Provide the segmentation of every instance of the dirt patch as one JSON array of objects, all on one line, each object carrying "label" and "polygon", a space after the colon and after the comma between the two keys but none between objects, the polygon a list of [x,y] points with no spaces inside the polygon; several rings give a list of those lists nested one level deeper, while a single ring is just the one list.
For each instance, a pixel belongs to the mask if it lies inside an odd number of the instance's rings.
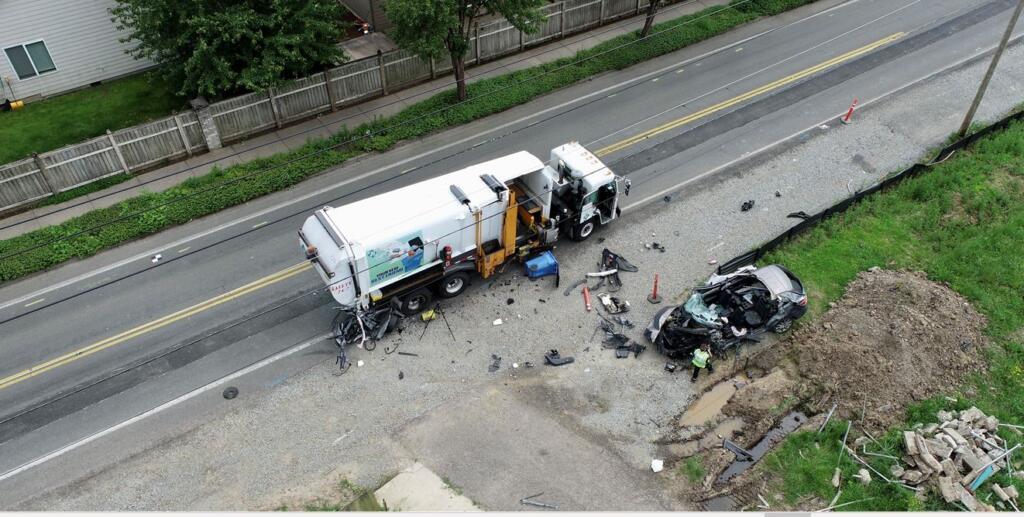
[{"label": "dirt patch", "polygon": [[[760,351],[747,362],[745,374],[753,381],[740,385],[719,413],[698,428],[683,426],[681,417],[673,434],[677,446],[669,448],[684,457],[701,451],[707,471],[705,479],[691,490],[695,498],[737,493],[752,482],[747,472],[725,486],[712,486],[715,477],[736,457],[721,448],[722,435],[714,429],[728,420],[735,429],[734,442],[749,448],[794,408],[821,413],[837,403],[835,418],[860,420],[865,428],[883,430],[903,420],[908,404],[952,391],[972,374],[986,366],[981,349],[988,345],[982,331],[987,321],[968,302],[947,286],[928,280],[923,273],[874,269],[861,273],[847,287],[846,294],[832,305],[823,316],[781,341]],[[817,428],[825,417],[819,414],[804,424],[804,428]],[[709,450],[702,446],[717,438],[717,445]]]},{"label": "dirt patch", "polygon": [[930,281],[923,273],[876,270],[863,272],[848,286],[846,294],[816,323],[800,330],[781,346],[788,346],[801,378],[811,381],[816,389],[829,395],[840,404],[840,416],[863,416],[865,425],[881,430],[903,420],[907,404],[948,392],[986,365],[980,349],[988,344],[982,331],[987,321],[967,301],[947,286]]}]

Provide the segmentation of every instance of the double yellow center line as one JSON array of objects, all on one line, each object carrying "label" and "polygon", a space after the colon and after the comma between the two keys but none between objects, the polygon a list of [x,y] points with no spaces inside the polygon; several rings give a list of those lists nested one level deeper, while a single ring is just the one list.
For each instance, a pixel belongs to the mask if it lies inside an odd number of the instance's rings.
[{"label": "double yellow center line", "polygon": [[713,105],[694,113],[674,120],[598,150],[594,153],[598,156],[604,156],[631,146],[639,142],[708,116],[717,112],[800,80],[831,67],[858,57],[901,38],[905,33],[899,32],[816,65],[740,95]]},{"label": "double yellow center line", "polygon": [[[309,262],[302,262],[200,303],[92,344],[49,360],[0,380],[0,390],[30,378],[161,328],[291,277],[312,267]],[[595,154],[602,156],[621,150],[645,139],[652,137],[789,84],[836,65],[867,53],[903,37],[905,33],[899,32],[799,72],[775,81],[746,93],[646,131],[599,150]]]},{"label": "double yellow center line", "polygon": [[207,310],[296,275],[310,268],[310,262],[302,262],[200,303],[92,344],[49,360],[0,380],[0,390],[45,372],[122,343],[131,339],[158,329]]}]

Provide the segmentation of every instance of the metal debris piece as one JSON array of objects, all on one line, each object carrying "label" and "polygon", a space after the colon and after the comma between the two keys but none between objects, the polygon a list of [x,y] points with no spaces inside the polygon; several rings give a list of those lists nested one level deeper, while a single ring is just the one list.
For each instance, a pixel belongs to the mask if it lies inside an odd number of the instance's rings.
[{"label": "metal debris piece", "polygon": [[519,499],[521,504],[557,510],[559,506],[552,504],[531,500],[544,494],[544,492],[539,493]]}]

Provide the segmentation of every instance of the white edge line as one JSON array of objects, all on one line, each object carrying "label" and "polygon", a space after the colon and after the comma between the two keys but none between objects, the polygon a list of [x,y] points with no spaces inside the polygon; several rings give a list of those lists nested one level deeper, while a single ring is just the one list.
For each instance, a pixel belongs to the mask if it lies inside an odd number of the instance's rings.
[{"label": "white edge line", "polygon": [[[627,206],[622,207],[623,211],[636,209],[670,193],[675,192],[688,185],[738,163],[756,156],[770,149],[797,137],[822,125],[835,120],[847,111],[844,110],[834,115],[766,145],[751,152],[745,153],[741,156],[728,162],[719,165],[685,181],[664,189]],[[902,91],[928,81],[992,51],[996,47],[994,46],[973,54],[931,74],[908,82],[866,101],[858,103],[861,109]],[[1008,47],[1018,44],[1024,38],[1024,34],[1018,36],[1008,44]]]},{"label": "white edge line", "polygon": [[189,400],[218,387],[230,381],[250,373],[272,363],[301,351],[317,343],[330,337],[332,333],[325,333],[266,358],[251,365],[187,393],[115,425],[92,434],[4,473],[0,477],[0,481],[5,481],[26,471],[63,455],[151,416]]},{"label": "white edge line", "polygon": [[[135,255],[125,259],[57,283],[0,304],[0,311],[26,301],[142,259],[147,259],[157,252],[179,246],[309,199],[321,195],[337,188],[363,179],[450,148],[479,138],[481,134],[476,134],[401,160],[400,160],[306,194],[189,236]],[[651,77],[700,60],[769,34],[798,24],[817,17],[827,12],[854,4],[861,0],[851,0],[793,22],[766,30],[743,39],[676,63],[664,67],[571,100],[561,104],[544,109],[492,128],[483,134],[490,134],[521,123],[525,121],[635,83],[644,81]]]}]

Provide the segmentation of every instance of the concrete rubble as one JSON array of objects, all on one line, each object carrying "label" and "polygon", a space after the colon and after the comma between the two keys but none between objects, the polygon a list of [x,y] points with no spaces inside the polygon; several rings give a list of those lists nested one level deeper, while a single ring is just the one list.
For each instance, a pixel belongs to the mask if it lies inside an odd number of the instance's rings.
[{"label": "concrete rubble", "polygon": [[[919,426],[903,432],[903,443],[906,454],[902,458],[903,465],[895,465],[891,473],[908,486],[932,486],[947,503],[959,502],[970,511],[994,511],[993,507],[975,497],[976,490],[993,474],[1009,467],[1013,448],[1008,448],[1006,442],[995,433],[1000,423],[996,417],[987,415],[975,407],[962,411],[938,411],[937,416],[938,424]],[[1013,487],[1001,487],[993,484],[992,489],[1001,501],[1016,506],[1017,492]]]}]

